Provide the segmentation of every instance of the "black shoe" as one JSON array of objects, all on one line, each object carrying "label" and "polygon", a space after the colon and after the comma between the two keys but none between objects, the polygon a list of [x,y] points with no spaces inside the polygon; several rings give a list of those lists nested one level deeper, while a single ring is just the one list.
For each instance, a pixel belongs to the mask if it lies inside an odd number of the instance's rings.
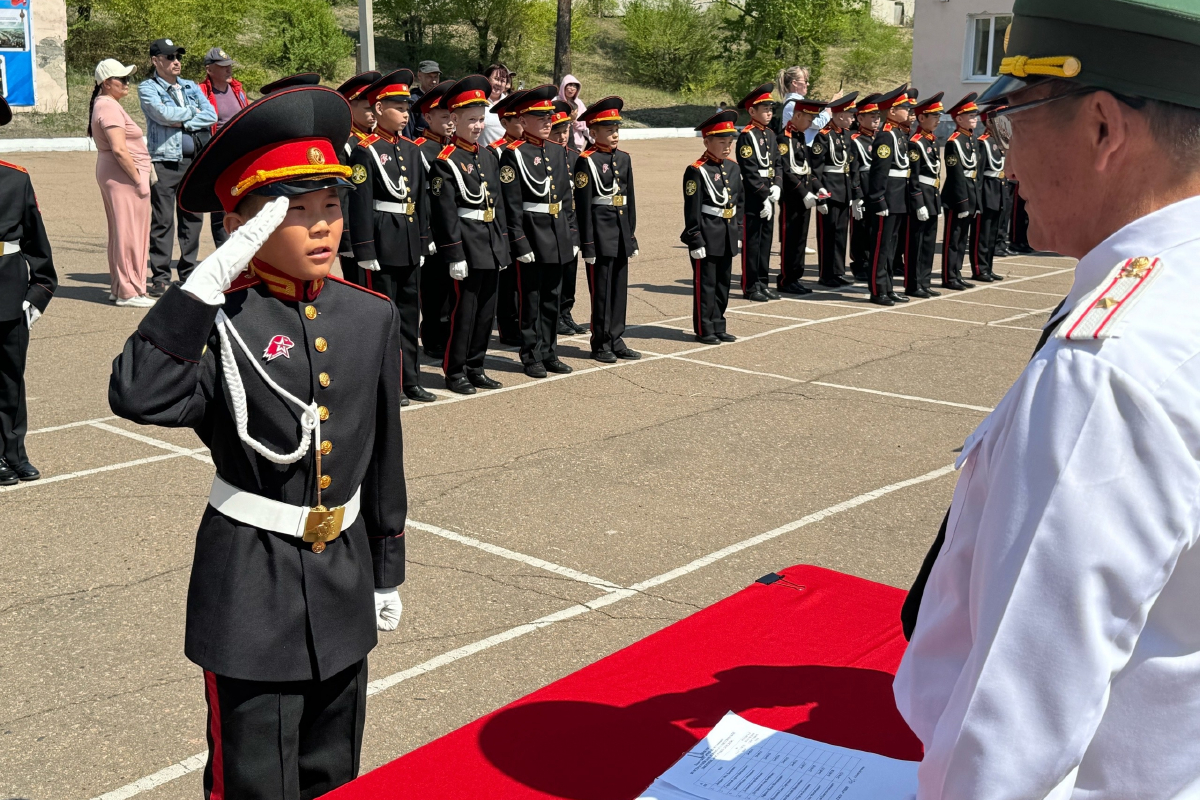
[{"label": "black shoe", "polygon": [[436,400],[436,396],[419,385],[413,387],[405,388],[404,391],[405,396],[414,401],[421,402],[432,402]]},{"label": "black shoe", "polygon": [[947,289],[955,291],[961,291],[969,288],[966,284],[960,281],[952,281],[948,282],[943,282],[942,287],[943,289]]},{"label": "black shoe", "polygon": [[714,335],[721,342],[728,343],[736,341],[737,337],[731,334],[724,332],[719,332]]},{"label": "black shoe", "polygon": [[627,347],[612,351],[617,358],[623,360],[638,360],[642,358],[642,354]]},{"label": "black shoe", "polygon": [[887,297],[895,303],[905,303],[909,302],[909,298],[905,296],[898,294],[894,292],[890,292]]},{"label": "black shoe", "polygon": [[603,350],[592,353],[591,357],[595,360],[602,363],[609,364],[616,363],[618,359],[612,351],[607,350]]},{"label": "black shoe", "polygon": [[514,347],[521,347],[523,344],[523,339],[519,336],[508,336],[504,334],[500,334],[498,338],[501,344]]},{"label": "black shoe", "polygon": [[906,295],[911,298],[926,299],[930,298],[934,295],[927,291],[919,288],[910,292],[906,291]]},{"label": "black shoe", "polygon": [[560,322],[565,322],[568,326],[572,328],[572,334],[577,335],[587,333],[589,329],[588,326],[584,326],[577,323],[573,318],[572,314],[568,310],[562,317]]},{"label": "black shoe", "polygon": [[788,294],[803,295],[812,293],[812,290],[806,287],[798,281],[795,281],[779,286],[779,292]]},{"label": "black shoe", "polygon": [[41,475],[40,471],[27,461],[17,467],[15,471],[20,481],[34,481],[40,479]]},{"label": "black shoe", "polygon": [[1004,276],[995,273],[989,270],[987,276],[994,282],[998,282],[1004,280]]},{"label": "black shoe", "polygon": [[820,279],[816,282],[820,285],[825,287],[838,289],[842,288],[843,284],[834,279]]},{"label": "black shoe", "polygon": [[471,385],[476,388],[492,390],[502,388],[503,384],[487,375],[483,370],[477,372],[467,371],[466,376]]},{"label": "black shoe", "polygon": [[574,327],[564,318],[560,317],[557,326],[557,334],[560,336],[572,336],[576,334]]},{"label": "black shoe", "polygon": [[547,359],[542,362],[546,370],[551,373],[558,374],[569,374],[573,372],[573,368],[563,362],[556,357]]},{"label": "black shoe", "polygon": [[978,282],[989,283],[994,280],[991,276],[985,273],[978,274],[972,275],[971,280]]},{"label": "black shoe", "polygon": [[714,345],[719,344],[721,340],[715,335],[709,334],[707,335],[701,335],[696,337],[697,342],[708,345]]},{"label": "black shoe", "polygon": [[872,295],[870,298],[870,302],[877,305],[886,306],[894,306],[895,302],[889,297],[885,295],[880,296],[878,295]]},{"label": "black shoe", "polygon": [[782,298],[779,292],[773,289],[768,286],[761,290],[772,300],[777,300]]},{"label": "black shoe", "polygon": [[1026,255],[1035,254],[1037,251],[1030,246],[1026,244],[1024,245],[1010,245],[1008,249],[1011,255]]},{"label": "black shoe", "polygon": [[452,378],[446,378],[446,388],[452,392],[464,395],[472,395],[476,393],[475,388],[465,375],[460,375]]},{"label": "black shoe", "polygon": [[402,395],[400,399],[400,405],[403,409],[403,407],[408,407],[411,402],[407,396]]},{"label": "black shoe", "polygon": [[19,481],[19,477],[17,473],[4,459],[0,458],[0,486],[16,485]]},{"label": "black shoe", "polygon": [[763,290],[756,290],[744,295],[745,299],[755,302],[767,302],[771,299]]},{"label": "black shoe", "polygon": [[163,296],[169,287],[169,283],[155,282],[150,287],[146,293],[151,297],[157,298]]},{"label": "black shoe", "polygon": [[526,364],[524,368],[525,374],[532,378],[539,379],[546,378],[548,374],[546,367],[541,362],[533,362],[535,363]]},{"label": "black shoe", "polygon": [[836,280],[840,285],[845,286],[850,286],[854,284],[854,280],[844,276],[834,276],[834,280]]},{"label": "black shoe", "polygon": [[424,347],[423,350],[424,354],[430,358],[439,362],[443,361],[445,356],[445,349],[441,347],[441,349],[429,347]]}]

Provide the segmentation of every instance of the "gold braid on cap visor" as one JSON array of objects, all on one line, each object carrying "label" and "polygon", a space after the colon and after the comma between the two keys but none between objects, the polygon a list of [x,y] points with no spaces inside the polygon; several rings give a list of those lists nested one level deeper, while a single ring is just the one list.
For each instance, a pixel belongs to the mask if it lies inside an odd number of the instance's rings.
[{"label": "gold braid on cap visor", "polygon": [[290,166],[272,170],[258,170],[252,175],[242,180],[230,190],[230,194],[235,197],[252,188],[262,184],[288,178],[300,176],[313,177],[339,177],[348,178],[352,173],[351,167],[342,165],[316,164]]},{"label": "gold braid on cap visor", "polygon": [[1082,67],[1080,60],[1072,56],[1032,58],[1025,56],[1013,56],[1004,58],[999,69],[1000,74],[1011,75],[1018,78],[1024,78],[1031,75],[1067,78],[1073,78],[1080,74]]}]

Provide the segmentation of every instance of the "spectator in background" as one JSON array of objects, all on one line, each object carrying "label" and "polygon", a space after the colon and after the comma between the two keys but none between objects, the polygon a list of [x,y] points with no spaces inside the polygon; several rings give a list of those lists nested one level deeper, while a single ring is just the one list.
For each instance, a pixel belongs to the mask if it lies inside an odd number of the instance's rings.
[{"label": "spectator in background", "polygon": [[98,63],[94,73],[95,85],[91,100],[87,133],[95,142],[97,151],[96,174],[107,218],[108,238],[107,254],[111,280],[109,298],[119,306],[149,307],[155,302],[147,296],[146,276],[150,229],[151,160],[142,131],[118,102],[128,94],[130,77],[137,69],[136,65],[127,66],[114,59],[106,59]]},{"label": "spectator in background", "polygon": [[571,115],[572,121],[568,146],[579,152],[585,150],[592,140],[587,124],[578,120],[579,115],[585,111],[586,107],[580,97],[581,85],[578,79],[568,74],[561,81],[557,98],[569,104],[573,109]]},{"label": "spectator in background", "polygon": [[[490,82],[492,89],[488,99],[488,110],[507,95],[510,89],[510,72],[503,64],[492,64],[485,70],[484,75]],[[503,137],[505,132],[498,115],[486,112],[484,134],[482,139],[487,142],[493,142]]]},{"label": "spectator in background", "polygon": [[[204,60],[206,76],[199,86],[204,95],[216,110],[217,120],[210,130],[214,135],[220,128],[249,103],[247,96],[241,82],[232,77],[233,68],[240,65],[234,60],[220,47],[213,47],[206,54]],[[224,212],[215,212],[210,215],[210,229],[215,245],[219,248],[229,237],[223,226]]]},{"label": "spectator in background", "polygon": [[[154,74],[138,86],[141,109],[146,116],[148,147],[158,181],[151,187],[152,214],[149,259],[152,276],[151,297],[160,297],[171,283],[171,262],[176,214],[176,191],[200,144],[211,136],[210,129],[217,121],[217,113],[195,82],[180,77],[182,57],[186,51],[169,39],[158,39],[151,44],[150,51]],[[177,267],[181,281],[186,279],[196,264],[202,217],[179,209],[178,213],[180,256]]]},{"label": "spectator in background", "polygon": [[[793,113],[796,100],[805,99],[809,90],[809,79],[810,71],[808,67],[793,66],[779,72],[776,83],[777,90],[782,96],[782,113],[777,115],[780,131],[786,126]],[[830,122],[831,112],[825,108],[814,120],[805,133],[806,143],[811,144],[816,134]]]},{"label": "spectator in background", "polygon": [[441,75],[440,68],[436,61],[426,60],[419,63],[416,77],[418,85],[410,90],[410,111],[409,120],[403,132],[404,136],[414,140],[422,135],[424,131],[428,126],[424,117],[421,113],[415,110],[421,97],[441,82]]}]

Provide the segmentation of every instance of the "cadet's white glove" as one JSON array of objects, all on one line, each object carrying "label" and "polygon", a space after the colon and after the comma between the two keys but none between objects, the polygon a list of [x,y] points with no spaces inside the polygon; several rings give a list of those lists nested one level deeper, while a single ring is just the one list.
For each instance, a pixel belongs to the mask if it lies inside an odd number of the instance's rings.
[{"label": "cadet's white glove", "polygon": [[773,207],[771,203],[767,201],[763,206],[759,213],[760,218],[771,221],[773,213],[772,211]]},{"label": "cadet's white glove", "polygon": [[531,252],[522,256],[518,256],[516,260],[522,263],[532,263],[535,259],[535,254]]},{"label": "cadet's white glove", "polygon": [[181,288],[205,304],[216,306],[223,305],[225,292],[243,271],[268,237],[283,222],[289,207],[288,197],[279,197],[269,202],[252,218],[231,235],[225,243],[196,267]]},{"label": "cadet's white glove", "polygon": [[822,204],[817,206],[817,211],[822,215],[826,215],[830,212],[827,204],[822,203]]},{"label": "cadet's white glove", "polygon": [[596,257],[585,257],[584,262],[589,265],[594,265],[596,261]]},{"label": "cadet's white glove", "polygon": [[777,185],[772,185],[770,189],[770,193],[769,198],[772,203],[778,203],[781,195],[781,188]]},{"label": "cadet's white glove", "polygon": [[957,218],[961,219],[969,217],[971,212],[965,211],[958,214],[957,213]]},{"label": "cadet's white glove", "polygon": [[381,267],[377,259],[370,259],[372,260],[359,261],[358,266],[364,270],[373,271],[380,271]]},{"label": "cadet's white glove", "polygon": [[580,248],[577,246],[573,246],[573,257],[577,257],[578,256],[580,252]]},{"label": "cadet's white glove", "polygon": [[402,614],[402,603],[397,589],[385,590],[375,589],[375,605],[377,621],[377,629],[383,631],[392,631],[397,628]]},{"label": "cadet's white glove", "polygon": [[425,256],[420,256],[419,259],[418,267],[423,267],[423,266],[425,262]]},{"label": "cadet's white glove", "polygon": [[468,264],[466,260],[455,262],[449,265],[449,274],[452,279],[460,281],[466,278],[468,274]]},{"label": "cadet's white glove", "polygon": [[699,260],[705,259],[707,254],[705,247],[700,247],[689,251],[690,256],[694,259]]},{"label": "cadet's white glove", "polygon": [[816,195],[810,192],[803,197],[803,202],[806,209],[812,209],[817,205],[818,199]]},{"label": "cadet's white glove", "polygon": [[930,214],[928,208],[923,206],[917,210],[916,215],[917,219],[922,222],[928,221],[930,218]]},{"label": "cadet's white glove", "polygon": [[639,254],[639,250],[635,249],[631,255],[630,257],[637,257]]},{"label": "cadet's white glove", "polygon": [[28,301],[23,301],[23,306],[22,306],[28,330],[31,329],[33,325],[41,315],[40,311]]},{"label": "cadet's white glove", "polygon": [[436,242],[431,241],[427,249],[428,255],[434,255],[437,251],[437,247]]},{"label": "cadet's white glove", "polygon": [[886,208],[876,213],[878,217],[884,218],[889,216],[889,212]]},{"label": "cadet's white glove", "polygon": [[855,201],[852,205],[852,212],[854,220],[862,220],[864,213],[863,201]]}]

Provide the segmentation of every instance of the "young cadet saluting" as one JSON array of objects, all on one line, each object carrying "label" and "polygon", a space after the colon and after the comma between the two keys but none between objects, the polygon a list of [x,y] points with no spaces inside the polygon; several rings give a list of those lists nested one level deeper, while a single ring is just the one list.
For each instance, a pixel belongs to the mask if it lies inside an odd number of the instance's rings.
[{"label": "young cadet saluting", "polygon": [[[572,314],[576,299],[578,258],[573,258],[564,267],[560,297],[560,311],[557,332],[559,336],[571,336],[587,332],[587,328],[576,323]],[[569,145],[574,120],[572,116],[573,106],[565,101],[555,99],[554,104],[554,111],[551,118],[551,129],[549,140],[566,148],[568,164],[573,166],[580,153]],[[579,223],[578,210],[575,219]]]},{"label": "young cadet saluting", "polygon": [[511,249],[518,263],[516,267],[520,297],[521,360],[529,377],[544,378],[550,372],[565,374],[573,370],[556,356],[559,293],[564,266],[578,255],[579,249],[572,193],[572,174],[568,165],[566,149],[546,139],[550,131],[555,87],[547,84],[527,91],[514,108],[521,117],[524,132],[522,139],[504,147],[499,178],[502,183]]},{"label": "young cadet saluting", "polygon": [[[958,291],[967,289],[973,286],[962,280],[961,271],[975,214],[978,208],[978,172],[979,154],[973,134],[978,118],[977,93],[970,93],[949,110],[949,114],[954,118],[957,128],[948,139],[945,149],[946,181],[942,195],[946,213],[945,231],[943,238],[942,287]],[[990,277],[975,275],[972,279],[991,283]]]},{"label": "young cadet saluting", "polygon": [[854,157],[855,153],[848,129],[854,117],[854,101],[859,93],[853,92],[829,103],[832,116],[830,123],[815,136],[810,148],[815,179],[828,195],[817,207],[819,213],[817,235],[818,243],[819,285],[837,288],[854,283],[845,274],[846,251],[848,240],[848,229],[852,213],[862,214]]},{"label": "young cadet saluting", "polygon": [[367,90],[367,98],[375,107],[376,131],[360,143],[351,157],[352,180],[358,189],[349,198],[354,254],[358,264],[366,273],[366,286],[390,297],[399,309],[404,350],[404,406],[410,400],[432,402],[436,397],[421,386],[418,353],[419,303],[419,270],[431,243],[425,185],[425,173],[417,146],[399,134],[407,122],[409,89],[412,78],[411,70],[399,69],[383,77]]},{"label": "young cadet saluting", "polygon": [[594,103],[578,118],[587,124],[595,144],[581,154],[574,164],[575,203],[582,254],[587,265],[588,283],[592,301],[590,346],[592,357],[603,363],[615,363],[618,359],[637,360],[641,354],[629,348],[622,338],[625,329],[629,259],[639,253],[636,237],[636,208],[631,157],[618,147],[623,100],[618,97],[608,97]]},{"label": "young cadet saluting", "polygon": [[992,135],[991,112],[984,112],[980,117],[988,128],[976,141],[979,154],[979,210],[970,238],[971,263],[974,275],[985,275],[993,281],[1003,281],[1003,276],[995,274],[992,268],[1004,210],[1005,173],[1006,152]]},{"label": "young cadet saluting", "polygon": [[702,133],[706,150],[703,156],[685,169],[683,183],[685,228],[680,238],[688,249],[692,261],[694,289],[693,317],[696,340],[706,345],[737,341],[736,337],[726,332],[725,312],[728,302],[733,257],[738,253],[741,240],[744,205],[741,175],[737,163],[728,159],[738,133],[735,123],[738,111],[730,109],[715,114],[695,129]]},{"label": "young cadet saluting", "polygon": [[343,97],[329,88],[284,89],[249,106],[217,133],[182,178],[178,202],[191,213],[224,211],[229,240],[151,308],[113,363],[108,400],[115,413],[140,424],[192,428],[210,449],[216,472],[207,508],[199,524],[187,603],[185,655],[204,669],[209,750],[203,781],[206,798],[315,798],[351,780],[358,773],[367,689],[367,658],[380,630],[395,630],[402,610],[396,586],[404,580],[404,528],[407,509],[400,416],[401,349],[399,312],[387,298],[330,276],[342,225],[339,191],[352,171],[336,157],[350,131],[351,113]]},{"label": "young cadet saluting", "polygon": [[769,286],[769,264],[773,233],[774,208],[781,195],[781,178],[778,171],[779,155],[774,132],[768,127],[774,114],[773,83],[767,83],[756,88],[739,102],[738,107],[748,111],[751,121],[738,136],[737,157],[746,205],[743,223],[742,270],[741,287],[745,298],[758,302],[779,299],[780,295]]},{"label": "young cadet saluting", "polygon": [[[444,358],[446,343],[449,333],[452,288],[447,266],[435,247],[429,247],[421,268],[420,281],[420,300],[421,314],[420,333],[422,348],[426,355],[439,361]],[[450,111],[440,107],[441,98],[454,82],[447,79],[421,95],[414,107],[415,112],[421,114],[426,126],[414,143],[420,151],[422,166],[426,173],[426,189],[430,187],[429,172],[438,155],[452,138],[454,126]]]},{"label": "young cadet saluting", "polygon": [[943,93],[939,92],[916,107],[917,132],[910,137],[909,150],[911,173],[909,180],[910,203],[905,258],[905,296],[927,298],[940,294],[930,288],[933,261],[936,247],[938,220],[941,208],[939,189],[941,169],[941,157],[934,134],[944,108],[942,102]]},{"label": "young cadet saluting", "polygon": [[[523,342],[520,330],[519,313],[520,299],[517,284],[517,270],[513,268],[502,271],[499,276],[496,315],[496,322],[499,341],[507,346],[520,347]],[[490,108],[488,113],[496,114],[505,132],[503,136],[487,145],[499,161],[503,148],[521,139],[523,134],[523,125],[520,117],[515,110],[515,104],[521,101],[525,94],[525,90],[511,92]]]},{"label": "young cadet saluting", "polygon": [[820,201],[819,193],[823,192],[811,168],[809,150],[806,143],[805,132],[825,106],[823,102],[801,99],[793,101],[793,113],[778,141],[777,148],[780,154],[780,173],[782,181],[782,192],[779,207],[781,246],[781,262],[778,288],[781,293],[803,295],[812,291],[800,282],[804,274],[806,249],[812,210]]},{"label": "young cadet saluting", "polygon": [[[484,361],[495,311],[498,276],[512,264],[501,187],[499,162],[491,148],[477,144],[484,130],[490,81],[479,74],[463,78],[446,89],[439,100],[438,111],[451,113],[454,137],[433,160],[430,171],[433,231],[441,262],[447,265],[449,277],[453,279],[453,304],[450,317],[451,327],[443,362],[447,388],[459,394],[474,394],[477,388],[496,389],[502,385],[484,372]],[[434,125],[434,117],[426,115],[427,120]]]},{"label": "young cadet saluting", "polygon": [[[869,174],[874,137],[880,125],[880,114],[878,104],[879,94],[871,94],[857,102],[855,106],[856,130],[850,135],[854,151],[854,165],[853,176],[859,187],[859,197],[865,199],[869,190]],[[864,212],[864,208],[860,206],[851,223],[849,254],[851,272],[855,280],[868,282],[872,251],[875,240],[875,216]]]},{"label": "young cadet saluting", "polygon": [[[377,71],[367,71],[352,77],[336,89],[350,104],[352,118],[351,131],[347,141],[338,155],[340,163],[348,165],[355,148],[365,139],[370,136],[375,124],[374,111],[366,96],[366,90],[383,76]],[[354,260],[352,242],[349,225],[349,200],[348,193],[343,193],[342,199],[344,226],[338,252],[343,275],[346,279],[361,285],[366,283],[364,273]]]},{"label": "young cadet saluting", "polygon": [[875,215],[876,237],[869,278],[871,302],[878,305],[893,306],[899,298],[893,289],[892,268],[899,242],[905,228],[908,204],[908,185],[911,166],[907,144],[907,128],[910,102],[905,84],[881,97],[878,102],[881,111],[887,115],[887,122],[874,139],[871,168],[868,177],[867,214]]}]

